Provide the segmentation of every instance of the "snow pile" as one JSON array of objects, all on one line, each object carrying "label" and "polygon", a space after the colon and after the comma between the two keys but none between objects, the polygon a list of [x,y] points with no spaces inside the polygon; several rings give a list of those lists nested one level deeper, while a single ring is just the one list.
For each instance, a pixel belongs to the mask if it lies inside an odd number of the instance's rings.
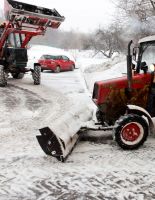
[{"label": "snow pile", "polygon": [[81,62],[81,66],[80,66],[82,70],[83,76],[86,82],[87,86],[87,87],[92,94],[94,84],[96,81],[105,80],[112,78],[120,77],[126,75],[126,69],[127,71],[126,63],[126,59],[124,55],[117,55],[117,54],[111,59],[104,59],[100,60],[96,59],[91,59],[85,66],[85,62]]},{"label": "snow pile", "polygon": [[74,105],[70,108],[67,109],[69,110],[65,113],[58,119],[51,124],[51,128],[54,133],[58,136],[65,141],[73,137],[87,121],[91,120],[93,115],[93,111],[91,107],[86,105],[86,104],[82,102],[78,105]]},{"label": "snow pile", "polygon": [[[86,73],[101,72],[111,68],[115,66],[113,65],[115,65],[121,62],[125,59],[124,55],[119,55],[115,54],[111,59],[107,59],[109,58],[103,60],[103,63],[99,64],[94,64],[96,65],[92,64],[88,65],[90,66],[85,67],[83,72]],[[122,71],[122,68],[121,69]]]}]

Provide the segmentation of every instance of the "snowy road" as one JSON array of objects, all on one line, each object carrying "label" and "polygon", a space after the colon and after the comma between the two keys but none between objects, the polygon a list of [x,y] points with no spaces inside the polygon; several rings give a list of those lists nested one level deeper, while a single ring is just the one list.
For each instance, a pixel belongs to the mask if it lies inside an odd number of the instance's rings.
[{"label": "snowy road", "polygon": [[78,69],[73,72],[67,72],[56,74],[46,72],[42,74],[42,84],[39,86],[33,86],[31,77],[27,76],[22,80],[16,80],[10,79],[7,88],[0,88],[0,108],[1,112],[0,125],[0,200],[15,200],[19,199],[23,200],[76,200],[74,199],[83,200],[90,199],[101,200],[105,199],[116,200],[125,200],[129,199],[146,200],[150,200],[155,199],[155,138],[149,138],[145,145],[138,150],[134,151],[124,151],[117,147],[111,138],[111,133],[100,133],[98,140],[90,135],[96,133],[89,133],[89,137],[83,139],[83,141],[79,142],[72,153],[69,157],[66,163],[61,163],[51,157],[47,157],[40,148],[35,137],[38,133],[38,129],[45,126],[50,125],[53,121],[58,120],[62,117],[62,113],[66,113],[69,108],[75,108],[79,105],[83,106],[91,105],[91,101],[88,94],[85,89],[84,83],[81,78],[80,70]]}]

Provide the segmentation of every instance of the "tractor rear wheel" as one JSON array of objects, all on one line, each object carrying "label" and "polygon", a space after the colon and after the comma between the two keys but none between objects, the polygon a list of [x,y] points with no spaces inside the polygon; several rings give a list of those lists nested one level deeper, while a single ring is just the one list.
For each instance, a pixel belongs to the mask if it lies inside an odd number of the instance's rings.
[{"label": "tractor rear wheel", "polygon": [[4,66],[2,65],[0,65],[0,87],[5,87],[7,84],[7,76],[8,76],[4,69]]},{"label": "tractor rear wheel", "polygon": [[12,73],[13,78],[18,79],[22,79],[24,77],[24,73]]},{"label": "tractor rear wheel", "polygon": [[41,66],[39,65],[35,65],[34,67],[34,71],[32,72],[32,76],[34,81],[34,85],[40,85],[41,79]]},{"label": "tractor rear wheel", "polygon": [[148,129],[148,124],[144,118],[138,115],[132,114],[128,114],[130,115],[127,115],[120,117],[120,119],[116,121],[115,125],[116,127],[114,130],[114,136],[115,140],[121,148],[128,150],[131,150],[136,149],[142,145],[146,140],[148,136],[149,128]]}]

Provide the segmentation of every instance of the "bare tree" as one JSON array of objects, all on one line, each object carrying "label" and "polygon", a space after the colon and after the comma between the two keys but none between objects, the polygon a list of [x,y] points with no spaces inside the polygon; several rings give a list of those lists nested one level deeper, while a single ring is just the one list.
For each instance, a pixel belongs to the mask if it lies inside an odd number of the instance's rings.
[{"label": "bare tree", "polygon": [[119,28],[116,24],[112,24],[108,29],[101,29],[99,28],[95,33],[91,40],[91,47],[95,50],[96,54],[99,52],[100,52],[105,56],[109,58],[111,58],[114,52],[118,52],[122,51],[122,39],[120,37],[121,28]]},{"label": "bare tree", "polygon": [[146,35],[154,34],[155,30],[155,11],[154,0],[119,0],[117,4],[119,16],[118,17],[121,23],[124,28],[124,30],[131,30],[127,32],[131,33],[129,34],[133,33],[135,36],[136,38],[136,34],[140,36],[138,37],[148,36]]},{"label": "bare tree", "polygon": [[140,22],[141,21],[144,22],[148,20],[148,18],[155,15],[155,13],[154,0],[119,0],[117,4],[117,6],[121,11],[121,15],[122,13],[125,18],[125,16],[127,17],[134,16],[138,18]]}]

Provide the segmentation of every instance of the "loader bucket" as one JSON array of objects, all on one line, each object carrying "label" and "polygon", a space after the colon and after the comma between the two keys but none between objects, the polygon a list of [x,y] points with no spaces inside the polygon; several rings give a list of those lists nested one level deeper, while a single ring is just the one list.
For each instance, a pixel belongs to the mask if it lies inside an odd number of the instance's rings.
[{"label": "loader bucket", "polygon": [[68,156],[71,152],[75,145],[78,140],[79,136],[80,135],[76,134],[72,137],[69,137],[67,141],[66,139],[65,141],[61,138],[57,136],[54,133],[49,127],[44,127],[46,128],[39,129],[41,135],[36,136],[39,143],[42,149],[45,153],[47,155],[49,155],[57,158],[59,161],[64,162]]},{"label": "loader bucket", "polygon": [[10,0],[4,0],[4,4],[5,8],[4,7],[4,12],[6,19],[12,22],[19,22],[31,25],[42,26],[50,27],[53,28],[57,28],[60,26],[61,22],[63,22],[65,18],[58,13],[56,9],[50,9],[33,5],[21,2]]}]

